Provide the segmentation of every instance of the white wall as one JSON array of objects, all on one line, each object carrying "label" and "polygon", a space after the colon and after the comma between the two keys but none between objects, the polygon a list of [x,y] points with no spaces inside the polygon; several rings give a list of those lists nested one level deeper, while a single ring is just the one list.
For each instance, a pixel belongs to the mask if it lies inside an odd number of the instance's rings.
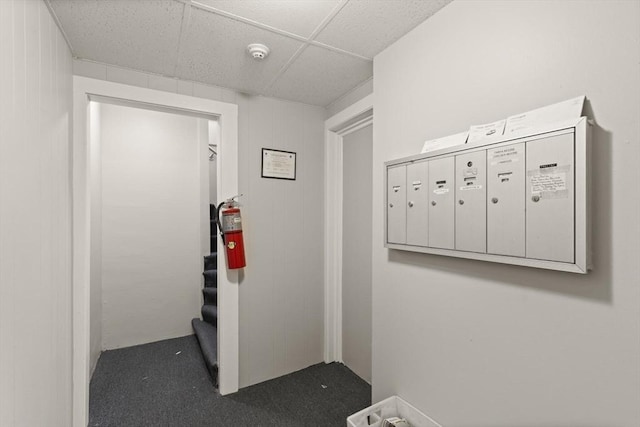
[{"label": "white wall", "polygon": [[198,118],[162,112],[107,104],[100,107],[102,170],[102,332],[104,349],[112,349],[192,334],[190,319],[200,316],[202,273],[200,209],[201,181],[200,172],[201,154],[206,155],[199,145]]},{"label": "white wall", "polygon": [[[247,262],[240,285],[240,386],[244,387],[300,369],[323,360],[323,201],[323,129],[325,112],[323,108],[269,98],[244,95],[228,89],[154,75],[76,59],[73,74],[237,104],[239,108],[239,187],[244,196],[242,202]],[[261,147],[297,151],[297,181],[260,179]],[[233,196],[219,193],[218,200]]]},{"label": "white wall", "polygon": [[342,316],[342,357],[344,364],[367,382],[371,383],[372,291],[372,243],[371,239],[372,221],[372,213],[370,207],[372,203],[372,164],[373,126],[370,125],[345,136],[343,140],[343,199]]},{"label": "white wall", "polygon": [[217,154],[213,159],[209,161],[208,168],[209,188],[209,192],[208,197],[211,204],[217,204]]},{"label": "white wall", "polygon": [[71,241],[70,162],[71,72],[72,61],[70,51],[44,3],[36,0],[0,1],[0,427],[65,426],[71,425]]},{"label": "white wall", "polygon": [[[214,162],[209,162],[209,144],[215,134],[218,140],[220,137],[220,129],[218,119],[211,120],[203,118],[197,118],[197,131],[198,139],[197,143],[199,150],[199,167],[200,189],[199,199],[200,205],[200,259],[211,253],[210,236],[210,211],[209,207],[211,198],[217,194],[217,169]],[[204,304],[204,298],[199,299]],[[204,279],[202,279],[202,286],[204,286]],[[213,190],[210,189],[213,185]]]},{"label": "white wall", "polygon": [[[323,142],[324,110],[318,107],[261,97],[238,95],[239,115],[239,188],[243,195],[243,222],[247,262],[240,288],[240,385],[245,386],[280,376],[323,361],[323,162],[324,155]],[[263,147],[297,152],[297,179],[293,181],[261,178],[261,151]],[[228,195],[218,195],[221,200]]]},{"label": "white wall", "polygon": [[[640,195],[637,184],[640,180],[640,2],[587,1],[557,2],[494,1],[490,2],[453,2],[375,58],[374,65],[375,121],[374,135],[373,302],[373,399],[399,394],[446,426],[640,426],[640,288],[637,281],[640,276]],[[594,130],[593,170],[594,270],[587,276],[387,250],[383,248],[383,161],[418,153],[424,140],[463,131],[470,125],[484,123],[583,94],[589,98],[586,110],[599,124]],[[385,316],[389,306],[403,309]]]},{"label": "white wall", "polygon": [[[210,161],[209,160],[208,167],[209,189],[209,203],[217,205],[217,165],[218,157],[216,153]],[[220,125],[218,121],[212,121],[209,121],[208,132],[209,143],[215,145],[217,154],[217,147],[220,143]]]},{"label": "white wall", "polygon": [[89,135],[90,179],[90,210],[91,214],[90,223],[91,240],[90,255],[90,373],[93,374],[102,349],[102,226],[102,172],[101,149],[101,130],[100,103],[92,102],[89,108],[89,120],[90,124]]}]

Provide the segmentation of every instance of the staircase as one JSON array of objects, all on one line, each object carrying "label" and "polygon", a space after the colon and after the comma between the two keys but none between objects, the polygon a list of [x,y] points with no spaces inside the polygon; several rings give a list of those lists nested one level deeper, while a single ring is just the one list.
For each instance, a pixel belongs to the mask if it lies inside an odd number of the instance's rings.
[{"label": "staircase", "polygon": [[204,287],[202,291],[204,298],[204,304],[201,310],[202,320],[198,318],[192,319],[192,326],[199,342],[205,363],[208,370],[216,387],[218,386],[217,338],[217,237],[216,239],[217,229],[214,221],[215,205],[210,205],[210,246],[211,254],[204,257]]}]

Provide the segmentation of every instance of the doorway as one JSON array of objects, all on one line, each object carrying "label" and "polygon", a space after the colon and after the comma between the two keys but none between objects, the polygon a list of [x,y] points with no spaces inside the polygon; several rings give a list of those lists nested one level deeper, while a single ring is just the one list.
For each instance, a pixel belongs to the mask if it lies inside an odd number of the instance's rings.
[{"label": "doorway", "polygon": [[208,131],[210,119],[174,112],[158,111],[134,104],[112,103],[108,98],[98,98],[90,103],[91,201],[91,363],[92,369],[101,351],[133,346],[192,334],[191,319],[200,315],[203,257],[209,254],[209,223],[201,218],[208,214],[209,204],[203,195],[209,193],[208,160]]},{"label": "doorway", "polygon": [[[344,168],[345,164],[343,156],[344,138],[350,134],[366,127],[372,128],[373,120],[373,93],[343,110],[325,121],[325,227],[324,231],[325,249],[325,262],[324,269],[325,291],[324,295],[325,307],[324,361],[328,363],[336,361],[343,362],[343,230],[344,201],[343,197],[344,187]],[[371,212],[372,206],[369,202],[367,206],[358,206],[357,209]],[[365,250],[366,256],[371,257],[371,249]],[[368,235],[373,234],[370,226]]]},{"label": "doorway", "polygon": [[[72,178],[73,194],[73,337],[74,427],[86,426],[88,419],[88,395],[91,365],[91,294],[90,290],[91,276],[91,248],[92,244],[91,223],[91,177],[92,167],[90,143],[93,130],[91,124],[91,101],[108,98],[114,102],[134,103],[152,110],[168,111],[216,119],[220,125],[221,140],[224,144],[219,144],[217,153],[225,162],[225,167],[217,170],[217,193],[222,196],[231,196],[238,193],[238,177],[237,106],[225,103],[87,78],[74,76],[74,103],[73,174]],[[218,340],[220,347],[218,358],[219,368],[219,392],[224,395],[238,391],[238,288],[239,278],[237,272],[224,270],[218,275],[218,297],[220,308],[220,321],[218,325]],[[206,202],[209,194],[204,194]]]},{"label": "doorway", "polygon": [[369,124],[364,127],[343,135],[343,205],[342,266],[342,358],[345,365],[365,381],[371,384],[372,296],[372,170],[373,125]]}]

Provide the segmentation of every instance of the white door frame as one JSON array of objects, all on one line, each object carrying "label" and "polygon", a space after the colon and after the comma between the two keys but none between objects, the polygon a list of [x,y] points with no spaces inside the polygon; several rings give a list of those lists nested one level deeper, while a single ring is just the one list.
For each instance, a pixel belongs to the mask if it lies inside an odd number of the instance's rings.
[{"label": "white door frame", "polygon": [[[221,127],[221,143],[218,150],[225,163],[218,165],[217,190],[222,199],[238,194],[238,112],[237,105],[172,93],[82,77],[73,76],[74,92],[72,171],[73,261],[72,271],[73,289],[73,427],[86,427],[88,422],[90,367],[90,213],[89,108],[90,96],[101,96],[188,112],[218,117]],[[239,340],[238,271],[224,268],[218,276],[219,307],[218,338],[219,390],[222,395],[237,392],[239,385]],[[218,251],[222,254],[221,239],[218,239]]]},{"label": "white door frame", "polygon": [[336,361],[342,363],[342,246],[343,232],[342,228],[343,216],[343,137],[373,123],[373,93],[343,110],[325,121],[325,192],[324,196],[325,212],[324,241],[325,241],[324,282],[325,303],[324,308],[324,361],[328,363]]}]

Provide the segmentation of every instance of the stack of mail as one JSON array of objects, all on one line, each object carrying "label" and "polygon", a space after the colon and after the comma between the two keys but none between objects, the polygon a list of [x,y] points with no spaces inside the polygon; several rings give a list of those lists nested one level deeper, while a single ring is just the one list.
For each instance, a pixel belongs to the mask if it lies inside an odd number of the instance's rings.
[{"label": "stack of mail", "polygon": [[392,417],[383,420],[381,427],[411,427],[411,426],[405,419],[397,417]]}]

